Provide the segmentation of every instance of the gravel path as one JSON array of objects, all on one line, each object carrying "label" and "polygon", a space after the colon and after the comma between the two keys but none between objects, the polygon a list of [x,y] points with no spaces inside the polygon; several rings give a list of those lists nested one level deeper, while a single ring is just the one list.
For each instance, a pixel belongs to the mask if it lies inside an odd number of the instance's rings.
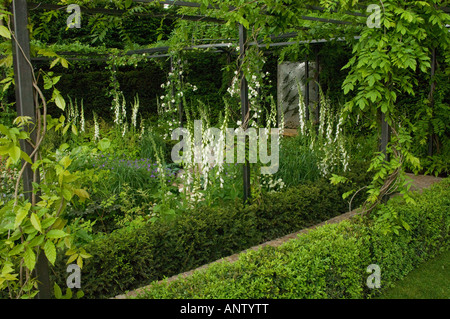
[{"label": "gravel path", "polygon": [[[204,269],[214,263],[226,261],[231,262],[238,260],[240,254],[242,254],[250,250],[258,250],[265,246],[271,246],[276,247],[290,240],[298,237],[298,235],[303,234],[323,225],[337,223],[349,219],[358,214],[358,210],[356,209],[335,217],[316,225],[282,237],[250,248],[238,253],[221,259],[192,270],[173,276],[167,279],[170,282],[175,280],[180,277],[186,277],[199,270]],[[439,182],[442,178],[431,176],[427,176],[423,175],[415,176],[412,174],[407,174],[413,181],[412,190],[419,191],[430,186],[434,183]],[[125,299],[129,296],[134,296],[142,290],[147,288],[143,287],[123,295],[116,296],[115,299]]]}]

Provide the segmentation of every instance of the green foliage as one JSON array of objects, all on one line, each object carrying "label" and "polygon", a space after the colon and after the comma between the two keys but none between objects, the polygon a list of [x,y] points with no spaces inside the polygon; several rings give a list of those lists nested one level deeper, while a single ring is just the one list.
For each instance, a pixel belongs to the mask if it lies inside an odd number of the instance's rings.
[{"label": "green foliage", "polygon": [[[91,8],[122,9],[118,16],[99,14],[87,15],[80,30],[65,28],[66,16],[63,11],[31,11],[32,56],[50,58],[50,65],[42,69],[34,84],[45,88],[35,108],[47,111],[45,96],[50,103],[47,135],[39,153],[33,160],[20,149],[19,141],[29,140],[28,134],[11,125],[12,76],[11,31],[6,27],[9,17],[5,2],[0,5],[0,55],[5,56],[0,62],[2,77],[0,129],[0,156],[6,157],[6,167],[23,160],[44,172],[45,179],[39,186],[36,179],[32,189],[43,193],[43,201],[30,203],[16,197],[21,183],[17,183],[12,204],[0,203],[7,219],[14,219],[13,226],[7,223],[8,234],[26,224],[29,237],[21,240],[22,247],[14,246],[19,241],[7,243],[17,257],[12,264],[4,263],[5,280],[14,281],[14,269],[21,260],[30,271],[34,264],[39,246],[53,263],[58,249],[63,247],[59,232],[51,232],[51,240],[40,241],[46,229],[42,216],[58,216],[67,211],[70,223],[60,229],[72,233],[72,242],[93,244],[95,253],[101,255],[91,278],[104,266],[114,270],[111,278],[102,277],[98,290],[92,287],[93,295],[107,295],[133,285],[183,270],[252,243],[284,234],[330,217],[348,207],[342,196],[356,206],[361,202],[360,186],[367,185],[366,175],[352,169],[344,177],[332,176],[333,187],[318,178],[347,168],[347,138],[358,140],[349,133],[342,140],[339,133],[343,126],[353,129],[352,122],[335,124],[333,114],[340,114],[340,106],[331,108],[321,94],[322,115],[319,126],[319,152],[299,139],[283,140],[279,173],[265,180],[252,173],[252,184],[257,186],[253,205],[248,208],[222,208],[240,196],[241,180],[234,169],[225,181],[218,175],[220,183],[210,180],[219,170],[211,170],[203,179],[208,189],[196,193],[204,198],[196,206],[189,204],[188,193],[178,194],[171,176],[164,175],[173,142],[162,139],[177,120],[177,107],[183,102],[187,117],[202,117],[210,126],[221,122],[222,100],[231,82],[230,92],[238,93],[240,71],[250,83],[251,118],[258,118],[264,106],[270,105],[273,88],[263,72],[265,59],[261,50],[255,46],[248,49],[242,65],[235,64],[240,49],[231,43],[226,62],[213,54],[184,53],[183,49],[198,43],[200,38],[221,38],[231,42],[237,37],[237,22],[249,30],[249,42],[272,43],[271,35],[295,32],[290,39],[296,44],[279,51],[279,61],[288,58],[297,60],[311,53],[310,47],[294,42],[310,39],[362,35],[354,46],[350,61],[344,66],[348,50],[326,45],[320,56],[324,66],[338,65],[349,73],[326,69],[321,75],[326,87],[332,90],[342,85],[343,93],[352,95],[345,105],[348,118],[361,117],[364,129],[377,129],[379,112],[384,112],[395,136],[388,148],[389,162],[380,152],[368,159],[369,142],[358,148],[353,162],[368,161],[373,182],[368,188],[369,204],[378,204],[386,193],[399,190],[409,204],[413,202],[403,175],[405,168],[437,175],[448,173],[448,92],[449,56],[448,16],[438,8],[443,1],[422,1],[384,0],[381,28],[360,27],[364,18],[345,15],[344,10],[356,10],[358,1],[337,0],[321,1],[323,12],[311,12],[307,5],[317,5],[316,1],[281,1],[203,0],[200,8],[162,9],[160,2],[136,3],[132,1],[73,0],[78,4]],[[376,224],[384,236],[401,234],[413,225],[391,206],[381,206]],[[175,30],[168,36],[172,21],[142,16],[167,13],[202,14],[226,20],[226,24],[213,26],[208,22],[174,21]],[[168,74],[168,61],[150,63],[146,54],[124,54],[131,49],[147,48],[167,44],[175,66]],[[102,65],[91,62],[69,62],[56,52],[102,53],[107,56],[106,73]],[[223,217],[226,231],[238,233],[237,239],[216,237],[211,232],[198,233],[204,225],[214,228],[216,210]],[[124,226],[123,237],[115,237],[119,247],[106,247],[106,240],[94,241],[93,233],[108,232]],[[120,160],[137,162],[139,155],[157,165],[161,177],[152,179],[149,167],[132,167],[120,164]],[[330,292],[321,286],[316,295],[356,296],[361,292],[355,282],[350,282],[346,294],[340,290]],[[303,20],[304,15],[349,20],[355,25],[335,25]],[[168,258],[141,241],[134,242],[136,228],[152,243],[168,247]],[[231,106],[226,105],[225,118],[239,119],[238,100],[227,97]],[[428,77],[431,49],[438,49],[438,67],[434,77]],[[346,262],[351,262],[353,245],[325,246],[324,250],[341,249]],[[176,248],[176,239],[186,251],[206,252],[204,258],[190,259]],[[437,155],[427,158],[424,145],[430,133]],[[142,114],[159,121],[160,127],[145,129]],[[82,264],[84,252],[69,250],[69,260]],[[420,98],[412,98],[417,91],[435,81],[438,87],[434,93],[420,90]],[[249,233],[233,224],[236,213],[241,213]],[[33,296],[33,282],[26,280],[23,296]],[[135,97],[133,112],[127,114],[125,97]],[[284,183],[293,187],[284,192],[266,195],[266,191],[283,187]],[[136,119],[138,107],[141,112],[141,133],[138,138]],[[95,121],[85,129],[84,114],[79,108]],[[102,154],[111,153],[112,162],[100,162]],[[27,118],[18,118],[18,127],[29,125]],[[257,295],[262,296],[274,287],[264,286]],[[175,239],[164,239],[163,230],[175,235]],[[342,93],[332,92],[332,100],[340,100]],[[216,248],[217,240],[226,242],[222,250]],[[265,94],[253,93],[260,87],[266,89]],[[324,140],[325,116],[329,124]],[[208,5],[218,6],[216,10],[207,10]],[[67,103],[63,96],[76,97]],[[199,229],[189,228],[188,220]],[[0,257],[9,258],[10,250]],[[110,260],[103,252],[112,252]],[[151,268],[153,260],[159,269]],[[167,261],[168,271],[161,265]],[[100,123],[96,114],[103,114]],[[195,209],[204,212],[196,216]],[[139,259],[135,266],[133,256]],[[140,272],[137,279],[131,275]]]},{"label": "green foliage", "polygon": [[[55,283],[54,286],[54,295],[56,299],[72,299],[73,295],[73,293],[71,289],[69,288],[66,289],[66,294],[63,295],[62,292],[61,288]],[[76,297],[77,299],[81,299],[84,295],[84,294],[80,289],[78,292],[77,290]]]},{"label": "green foliage", "polygon": [[[311,183],[288,189],[284,192],[272,193],[261,198],[261,202],[244,207],[239,202],[213,207],[202,205],[181,212],[171,219],[164,218],[156,219],[153,223],[132,225],[118,230],[108,235],[98,237],[84,247],[93,257],[86,261],[83,270],[83,290],[88,298],[110,297],[145,284],[157,279],[183,272],[242,250],[267,240],[273,239],[320,222],[346,211],[348,204],[342,200],[342,193],[349,190],[346,186],[333,187],[326,180],[316,184]],[[62,271],[58,270],[56,282],[62,282]],[[57,270],[63,267],[60,261]],[[361,176],[362,171],[354,175]],[[359,203],[363,202],[361,197]]]},{"label": "green foliage", "polygon": [[[6,294],[10,298],[33,298],[39,292],[38,282],[34,271],[39,254],[44,254],[50,264],[54,265],[58,254],[58,249],[67,248],[74,252],[78,252],[71,235],[71,227],[66,225],[67,221],[63,217],[63,213],[68,204],[76,197],[83,201],[89,198],[89,194],[81,187],[82,173],[68,170],[73,160],[68,156],[64,156],[63,152],[69,146],[63,146],[55,151],[41,151],[40,147],[46,133],[51,130],[56,131],[61,130],[63,136],[67,131],[65,124],[65,118],[53,119],[49,116],[45,118],[42,114],[46,114],[46,102],[41,93],[40,98],[44,111],[37,116],[38,122],[42,120],[48,123],[33,123],[30,117],[22,116],[15,119],[11,128],[0,123],[0,155],[5,162],[6,170],[11,165],[17,165],[22,158],[21,169],[15,178],[14,193],[11,199],[5,203],[2,198],[0,202],[0,265],[2,272],[0,279],[0,294]],[[51,72],[44,74],[44,89],[48,90],[53,89],[53,101],[63,110],[66,103],[54,85],[59,81],[59,77],[54,77]],[[20,182],[27,166],[31,167],[31,189],[28,194],[20,193]],[[78,256],[77,262],[81,269],[83,258],[91,257],[83,249],[83,254]],[[28,142],[33,148],[29,155],[21,147]],[[36,141],[32,140],[29,133],[36,130]],[[39,170],[45,171],[44,175],[40,177]]]},{"label": "green foliage", "polygon": [[[390,150],[390,158],[383,158],[375,153],[371,168],[376,172],[373,182],[369,188],[368,202],[375,203],[379,202],[394,183],[396,190],[406,194],[407,190],[404,186],[402,170],[407,167],[414,172],[420,171],[421,167],[417,150],[413,153],[413,133],[415,133],[416,145],[425,144],[426,136],[436,132],[442,135],[445,126],[442,122],[445,116],[434,117],[432,104],[433,88],[429,91],[427,100],[423,97],[418,102],[404,106],[416,93],[421,91],[424,83],[428,86],[441,77],[448,78],[448,67],[450,39],[448,31],[445,26],[449,20],[447,15],[435,5],[437,1],[419,1],[412,4],[402,1],[383,1],[383,11],[380,22],[380,28],[364,28],[361,33],[361,37],[353,48],[353,56],[343,68],[350,70],[342,86],[345,94],[354,91],[354,97],[346,103],[344,110],[349,113],[366,114],[373,127],[380,127],[379,115],[383,113],[388,124],[392,127],[393,141]],[[431,68],[430,52],[436,49],[443,54],[438,56],[441,62],[433,78],[427,76]],[[436,112],[446,108],[441,99],[437,99]],[[425,75],[426,81],[418,82]],[[444,83],[439,89],[445,91]],[[406,109],[409,117],[404,116]],[[431,168],[433,172],[437,168]],[[414,118],[415,113],[419,116]]]},{"label": "green foliage", "polygon": [[298,135],[294,137],[284,138],[281,140],[279,160],[280,160],[278,172],[274,175],[274,179],[281,178],[284,183],[288,186],[295,186],[306,181],[314,181],[320,178],[321,174],[319,168],[319,160],[317,155],[307,144],[306,146],[301,136]]},{"label": "green foliage", "polygon": [[401,198],[395,198],[386,205],[397,211],[411,226],[409,230],[403,229],[396,234],[384,232],[384,227],[379,223],[360,219],[322,226],[276,248],[267,246],[257,251],[246,252],[234,263],[224,262],[215,264],[186,278],[180,278],[170,283],[154,283],[141,294],[137,298],[176,299],[183,298],[192,299],[201,298],[224,299],[293,299],[316,298],[338,299],[347,298],[370,298],[379,294],[380,290],[370,290],[366,285],[367,274],[366,269],[370,264],[377,264],[381,268],[381,291],[392,286],[414,268],[423,262],[450,248],[449,234],[450,220],[449,210],[450,206],[449,193],[450,180],[447,179],[421,194],[414,194],[417,205],[406,204]]}]

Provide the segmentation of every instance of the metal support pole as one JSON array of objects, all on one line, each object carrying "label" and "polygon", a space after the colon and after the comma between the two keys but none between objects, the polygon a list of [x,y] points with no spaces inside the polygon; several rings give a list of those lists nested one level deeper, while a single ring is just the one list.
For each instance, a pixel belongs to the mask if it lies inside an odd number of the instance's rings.
[{"label": "metal support pole", "polygon": [[[241,106],[243,129],[247,130],[248,123],[249,119],[249,107],[248,88],[248,84],[246,79],[244,75],[243,67],[244,59],[246,53],[247,31],[242,24],[239,24],[239,35],[240,57],[239,56],[241,73],[240,72],[241,80],[240,92],[241,98]],[[244,203],[251,197],[250,178],[250,165],[246,157],[246,159],[243,168],[243,179]],[[245,136],[245,143],[246,145],[249,137]]]},{"label": "metal support pole", "polygon": [[[28,30],[27,26],[28,22],[28,17],[27,4],[26,0],[13,0],[12,5],[13,29],[17,43],[12,39],[16,98],[16,104],[18,116],[29,116],[35,124],[36,122],[36,115],[34,101],[34,95],[32,66],[30,60],[30,47]],[[39,291],[37,298],[42,299],[48,299],[51,297],[48,270],[48,262],[45,254],[40,253],[38,257],[35,272],[39,285],[38,287]],[[32,192],[33,172],[28,164],[23,175],[23,185],[25,197],[31,201]],[[33,152],[33,148],[27,143],[21,140],[21,148],[29,155]],[[35,132],[31,134],[31,139],[35,141],[36,136]]]}]

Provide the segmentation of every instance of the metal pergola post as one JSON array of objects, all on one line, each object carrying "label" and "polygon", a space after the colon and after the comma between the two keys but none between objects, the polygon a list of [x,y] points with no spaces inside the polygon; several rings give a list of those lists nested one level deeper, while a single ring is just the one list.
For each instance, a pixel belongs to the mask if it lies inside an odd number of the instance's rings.
[{"label": "metal pergola post", "polygon": [[[13,20],[13,26],[14,34],[12,42],[13,50],[14,72],[15,82],[16,104],[18,116],[29,116],[35,124],[36,122],[36,113],[34,101],[33,74],[30,56],[29,32],[27,27],[28,23],[28,13],[26,0],[14,0],[11,7]],[[41,252],[38,256],[35,270],[35,274],[38,280],[38,286],[39,292],[36,298],[43,299],[49,299],[51,296],[47,257]],[[32,202],[33,180],[33,172],[30,165],[27,165],[23,175],[23,184],[24,194],[29,201]],[[33,147],[28,143],[21,141],[21,147],[29,156],[33,151]],[[36,137],[36,132],[31,133],[31,139],[35,141]],[[40,176],[38,171],[37,176]]]},{"label": "metal pergola post", "polygon": [[[240,54],[239,58],[241,83],[240,88],[241,108],[243,128],[246,131],[248,127],[249,115],[249,105],[248,88],[248,84],[244,73],[243,66],[246,52],[247,32],[246,28],[241,24],[239,24],[239,42]],[[244,203],[251,197],[250,178],[250,165],[246,156],[245,162],[243,166],[243,181]],[[247,144],[248,137],[245,135],[244,143]]]}]

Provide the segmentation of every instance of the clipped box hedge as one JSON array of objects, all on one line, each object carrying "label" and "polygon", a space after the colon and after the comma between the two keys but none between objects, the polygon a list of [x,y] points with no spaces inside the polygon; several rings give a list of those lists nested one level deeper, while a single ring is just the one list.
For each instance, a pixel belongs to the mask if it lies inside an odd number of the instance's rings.
[{"label": "clipped box hedge", "polygon": [[[260,203],[244,207],[240,202],[224,207],[201,207],[178,216],[172,221],[161,220],[138,229],[125,228],[98,239],[83,248],[94,257],[86,259],[82,271],[82,289],[87,298],[109,298],[151,283],[153,281],[181,273],[230,255],[264,242],[316,224],[340,214],[348,210],[348,202],[342,199],[342,194],[349,190],[351,186],[333,186],[327,181],[323,180],[315,183],[309,183],[288,189],[282,192],[269,194],[261,199]],[[67,266],[61,257],[52,273],[53,279],[64,288],[67,274],[65,270]],[[356,169],[351,178],[358,180],[360,184],[367,183],[367,175],[358,173]],[[354,204],[360,204],[362,196]]]},{"label": "clipped box hedge", "polygon": [[[387,205],[409,224],[410,230],[403,228],[396,234],[392,232],[385,233],[386,226],[371,219],[365,220],[360,217],[337,224],[325,225],[286,243],[276,248],[267,246],[257,251],[250,251],[241,255],[238,261],[231,263],[227,262],[215,263],[206,269],[194,272],[191,276],[170,282],[154,283],[145,290],[138,298],[161,298],[177,299],[181,298],[238,299],[281,298],[285,299],[316,298],[369,298],[375,296],[384,288],[390,287],[421,263],[450,248],[450,177],[419,194],[415,194],[416,205],[406,204],[401,197],[392,198]],[[367,267],[372,264],[378,264],[381,270],[381,289],[368,289],[367,284]]]}]

